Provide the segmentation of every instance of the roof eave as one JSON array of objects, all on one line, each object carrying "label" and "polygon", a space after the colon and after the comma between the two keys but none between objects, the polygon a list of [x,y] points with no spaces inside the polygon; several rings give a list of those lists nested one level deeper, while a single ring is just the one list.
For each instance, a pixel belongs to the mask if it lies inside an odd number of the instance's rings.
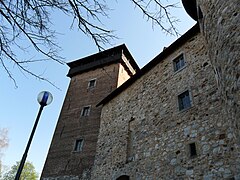
[{"label": "roof eave", "polygon": [[95,106],[98,106],[103,105],[107,103],[112,100],[112,99],[118,95],[132,84],[143,75],[147,73],[149,71],[156,65],[163,60],[165,60],[163,59],[172,53],[172,52],[176,50],[176,48],[183,44],[195,35],[200,32],[199,26],[197,22],[194,26],[179,38],[168,47],[166,48],[158,55],[151,61],[136,73],[133,77],[129,79],[119,87],[116,89],[101,101]]},{"label": "roof eave", "polygon": [[[70,68],[68,73],[67,76],[71,78],[72,77],[83,72],[87,72],[85,71],[90,70],[92,69],[88,69],[84,71],[83,71],[76,72],[75,70],[80,68],[77,67],[84,66],[90,61],[94,61],[94,59],[100,59],[100,60],[105,58],[110,54],[113,52],[120,52],[125,54],[125,55],[128,59],[130,64],[133,68],[136,71],[140,70],[140,69],[136,62],[130,53],[125,44],[122,44],[120,45],[106,50],[80,59],[67,63],[67,64]],[[113,60],[112,63],[114,63]],[[94,68],[96,68],[95,65]]]}]

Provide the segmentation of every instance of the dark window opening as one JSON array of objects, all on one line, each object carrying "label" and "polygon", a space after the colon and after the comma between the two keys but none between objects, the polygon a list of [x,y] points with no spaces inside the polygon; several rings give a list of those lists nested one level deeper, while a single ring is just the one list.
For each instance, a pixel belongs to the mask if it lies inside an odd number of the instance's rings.
[{"label": "dark window opening", "polygon": [[201,9],[202,8],[198,7],[198,13],[197,11],[198,15],[198,19],[202,19],[203,18],[203,14]]},{"label": "dark window opening", "polygon": [[190,157],[194,157],[197,156],[197,152],[196,145],[195,143],[190,143],[189,145],[190,153]]},{"label": "dark window opening", "polygon": [[180,150],[176,151],[177,156],[179,153],[180,155]]},{"label": "dark window opening", "polygon": [[96,79],[93,79],[89,81],[88,86],[90,88],[91,88],[95,87],[96,83]]},{"label": "dark window opening", "polygon": [[226,134],[220,134],[219,137],[219,139],[225,139],[226,138]]},{"label": "dark window opening", "polygon": [[206,67],[208,64],[208,62],[205,62],[203,65],[203,67]]},{"label": "dark window opening", "polygon": [[191,166],[186,168],[189,170],[195,169],[193,168],[195,167]]},{"label": "dark window opening", "polygon": [[173,60],[174,67],[174,71],[178,71],[179,70],[185,66],[185,62],[183,54],[181,54],[181,55],[177,57],[177,58]]},{"label": "dark window opening", "polygon": [[82,116],[89,116],[90,112],[90,106],[87,106],[83,108],[82,112]]},{"label": "dark window opening", "polygon": [[82,151],[83,143],[83,139],[78,139],[78,141],[77,139],[75,143],[74,150],[75,152],[79,152]]},{"label": "dark window opening", "polygon": [[180,111],[185,109],[191,107],[191,102],[189,92],[188,90],[184,92],[178,96],[179,109]]},{"label": "dark window opening", "polygon": [[125,175],[123,175],[119,177],[115,180],[130,180],[129,176]]}]

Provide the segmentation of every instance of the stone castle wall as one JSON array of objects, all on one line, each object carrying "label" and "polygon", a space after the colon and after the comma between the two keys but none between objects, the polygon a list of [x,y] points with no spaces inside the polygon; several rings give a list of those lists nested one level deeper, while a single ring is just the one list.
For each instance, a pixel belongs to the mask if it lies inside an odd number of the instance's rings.
[{"label": "stone castle wall", "polygon": [[204,17],[199,20],[201,27],[202,33],[204,37],[206,46],[211,63],[214,67],[216,78],[217,79],[219,92],[221,93],[221,99],[223,103],[223,109],[225,112],[225,119],[235,127],[235,138],[238,139],[238,143],[240,146],[240,78],[240,35],[240,0],[230,0],[226,1],[220,0],[197,0],[197,4],[201,9]]},{"label": "stone castle wall", "polygon": [[[183,45],[135,82],[124,91],[109,102],[103,106],[101,117],[100,131],[98,139],[97,150],[97,154],[94,163],[94,168],[92,174],[92,179],[116,179],[123,175],[127,175],[132,179],[186,179],[190,178],[195,179],[212,179],[234,178],[239,179],[239,151],[234,138],[234,130],[228,122],[222,116],[222,111],[219,91],[218,91],[213,69],[211,65],[205,49],[203,36],[199,34]],[[178,101],[178,95],[188,89],[190,93],[192,106],[185,110],[179,112]],[[186,62],[186,66],[178,72],[174,72],[173,67],[173,59],[183,52]],[[195,142],[197,155],[190,158],[190,144]]]},{"label": "stone castle wall", "polygon": [[[196,0],[203,15],[199,20],[202,33],[192,38],[138,80],[119,95],[103,106],[100,133],[97,139],[99,124],[99,116],[101,112],[101,107],[92,110],[98,114],[93,116],[93,121],[84,123],[79,118],[82,106],[97,103],[115,88],[125,82],[129,77],[123,66],[115,64],[95,72],[73,77],[71,83],[56,130],[52,144],[54,151],[50,150],[48,157],[49,162],[43,171],[45,179],[90,179],[91,168],[84,168],[93,166],[96,142],[98,138],[97,153],[91,179],[115,179],[123,175],[127,175],[132,179],[217,179],[240,179],[240,152],[239,148],[240,142],[240,80],[239,76],[240,68],[239,52],[240,40],[240,17],[239,13],[240,1],[236,0],[225,1],[221,0]],[[87,80],[95,73],[102,77],[102,73],[106,73],[100,84],[101,91],[78,91],[84,83],[87,87]],[[75,137],[81,137],[90,132],[87,147],[82,154],[72,153]],[[191,107],[183,111],[179,111],[178,102],[178,95],[188,89],[191,97]],[[182,52],[186,61],[186,66],[178,72],[174,72],[172,60],[176,58]],[[191,146],[193,142],[196,147],[196,156],[190,156]],[[109,79],[113,75],[115,84],[109,86]],[[86,104],[78,104],[84,95]],[[91,92],[96,98],[85,96]],[[80,158],[84,153],[88,158],[84,160]]]}]

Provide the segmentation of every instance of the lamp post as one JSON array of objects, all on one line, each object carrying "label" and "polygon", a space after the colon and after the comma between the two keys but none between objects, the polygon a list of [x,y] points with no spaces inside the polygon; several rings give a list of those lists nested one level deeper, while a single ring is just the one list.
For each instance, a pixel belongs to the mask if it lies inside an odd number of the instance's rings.
[{"label": "lamp post", "polygon": [[34,134],[39,120],[43,109],[44,107],[52,102],[53,98],[52,94],[51,93],[47,91],[40,92],[37,99],[40,105],[40,108],[36,119],[30,136],[24,153],[23,155],[15,177],[15,180],[19,180],[20,178],[21,173],[23,169],[27,156],[28,151],[30,147],[33,137]]}]

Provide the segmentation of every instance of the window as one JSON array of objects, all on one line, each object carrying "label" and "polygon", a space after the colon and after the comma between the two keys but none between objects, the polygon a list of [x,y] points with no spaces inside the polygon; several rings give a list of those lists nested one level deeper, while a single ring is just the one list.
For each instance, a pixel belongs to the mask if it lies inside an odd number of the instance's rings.
[{"label": "window", "polygon": [[190,143],[189,146],[190,157],[194,157],[197,156],[197,152],[196,145],[195,143]]},{"label": "window", "polygon": [[77,139],[75,143],[74,150],[75,152],[79,152],[82,151],[83,143],[83,139],[78,139],[78,141]]},{"label": "window", "polygon": [[188,90],[184,92],[178,96],[179,109],[180,111],[188,108],[191,107],[191,102],[189,92]]},{"label": "window", "polygon": [[90,106],[85,106],[87,107],[83,107],[82,113],[81,116],[89,116],[90,112]]},{"label": "window", "polygon": [[130,179],[129,176],[125,175],[123,175],[119,177],[115,180],[129,180]]},{"label": "window", "polygon": [[177,71],[181,69],[185,66],[185,62],[183,54],[181,54],[181,55],[177,57],[177,58],[173,60],[174,70],[175,71]]},{"label": "window", "polygon": [[93,80],[90,80],[88,84],[88,88],[92,88],[96,86],[96,79],[91,79]]},{"label": "window", "polygon": [[135,126],[134,124],[135,122],[133,117],[129,122],[128,126],[128,130],[127,145],[127,162],[135,161],[134,160],[134,149],[133,145],[134,141],[134,126]]},{"label": "window", "polygon": [[198,19],[202,19],[203,18],[203,14],[201,9],[198,5],[198,12],[197,10],[198,18]]}]

